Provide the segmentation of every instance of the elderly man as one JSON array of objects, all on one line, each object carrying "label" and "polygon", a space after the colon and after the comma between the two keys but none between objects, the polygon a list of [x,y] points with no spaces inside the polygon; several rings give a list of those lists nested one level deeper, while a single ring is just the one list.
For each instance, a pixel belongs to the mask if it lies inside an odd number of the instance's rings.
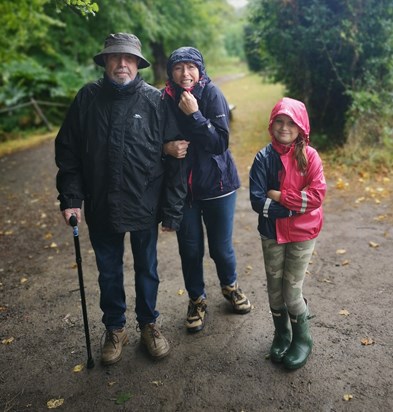
[{"label": "elderly man", "polygon": [[141,340],[153,358],[164,358],[169,352],[169,344],[156,325],[156,320],[159,315],[156,307],[159,279],[157,272],[157,247],[158,223],[162,220],[162,231],[178,230],[182,216],[182,207],[186,192],[186,181],[181,160],[162,156],[163,141],[179,138],[177,127],[158,90],[147,84],[137,71],[150,65],[142,54],[140,40],[134,34],[118,33],[107,36],[103,51],[94,56],[95,63],[105,68],[104,77],[86,85],[78,92],[69,110],[55,141],[56,163],[58,167],[57,186],[62,214],[67,224],[72,214],[81,222],[81,208],[84,201],[84,213],[99,272],[100,306],[103,313],[102,320],[105,326],[105,339],[102,346],[101,361],[105,366],[120,361],[123,346],[128,342],[125,326],[126,302],[123,275],[124,237],[129,231],[135,273],[136,317],[141,334]]}]

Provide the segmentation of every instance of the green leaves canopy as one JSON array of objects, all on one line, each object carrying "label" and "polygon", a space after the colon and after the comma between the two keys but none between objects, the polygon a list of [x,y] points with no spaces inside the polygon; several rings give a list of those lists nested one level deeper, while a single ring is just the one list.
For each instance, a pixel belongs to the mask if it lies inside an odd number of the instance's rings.
[{"label": "green leaves canopy", "polygon": [[[142,41],[144,54],[152,63],[154,69],[143,73],[152,83],[162,83],[166,75],[165,70],[166,58],[173,49],[185,45],[192,45],[201,49],[203,53],[214,53],[218,56],[223,50],[223,25],[231,10],[225,0],[187,0],[180,2],[173,2],[165,0],[102,0],[95,2],[88,0],[21,0],[17,2],[4,2],[0,4],[0,56],[1,66],[0,91],[4,101],[9,101],[9,94],[14,91],[16,81],[20,73],[15,72],[15,62],[24,63],[24,69],[31,73],[25,77],[29,77],[41,67],[37,82],[28,84],[22,79],[25,88],[23,92],[18,94],[19,98],[39,93],[44,89],[47,97],[62,96],[69,99],[84,82],[96,78],[99,73],[93,63],[92,58],[102,47],[105,37],[110,33],[122,31],[135,33]],[[75,82],[76,78],[75,73],[79,74],[79,82]]]},{"label": "green leaves canopy", "polygon": [[250,22],[247,31],[248,56],[254,67],[272,73],[276,81],[282,82],[286,85],[288,94],[305,102],[309,110],[312,126],[322,144],[324,139],[338,144],[344,143],[347,117],[358,93],[366,90],[381,93],[389,86],[391,91],[393,22],[393,3],[389,0],[251,0]]}]

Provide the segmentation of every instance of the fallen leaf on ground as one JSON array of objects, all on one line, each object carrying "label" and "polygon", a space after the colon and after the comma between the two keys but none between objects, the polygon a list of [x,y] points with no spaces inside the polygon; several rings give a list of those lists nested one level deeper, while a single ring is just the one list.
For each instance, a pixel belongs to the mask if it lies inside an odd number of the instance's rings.
[{"label": "fallen leaf on ground", "polygon": [[1,341],[2,344],[7,345],[11,344],[14,340],[14,337],[9,337],[11,338],[6,338]]},{"label": "fallen leaf on ground", "polygon": [[349,311],[345,310],[347,309],[343,309],[341,310],[340,310],[339,314],[344,316],[348,316],[349,315]]},{"label": "fallen leaf on ground", "polygon": [[349,260],[345,260],[340,264],[343,266],[349,265],[350,261]]},{"label": "fallen leaf on ground", "polygon": [[340,254],[338,255],[345,254],[346,253],[346,249],[337,249],[336,252],[336,254]]},{"label": "fallen leaf on ground", "polygon": [[129,400],[132,396],[132,394],[130,393],[122,393],[124,394],[120,394],[116,399],[115,403],[118,405],[122,405]]},{"label": "fallen leaf on ground", "polygon": [[73,368],[73,372],[77,373],[82,371],[84,369],[84,365],[83,364],[79,364],[77,365]]},{"label": "fallen leaf on ground", "polygon": [[369,241],[369,246],[373,248],[375,248],[379,247],[379,244],[375,242],[371,241]]},{"label": "fallen leaf on ground", "polygon": [[52,409],[57,408],[63,405],[64,401],[63,397],[58,399],[52,399],[48,401],[47,400],[47,405],[48,409]]},{"label": "fallen leaf on ground", "polygon": [[353,395],[349,394],[344,394],[343,399],[345,401],[350,401],[353,397]]},{"label": "fallen leaf on ground", "polygon": [[355,203],[359,203],[365,200],[365,197],[361,197],[357,199],[356,198]]},{"label": "fallen leaf on ground", "polygon": [[371,338],[368,337],[366,338],[361,339],[361,344],[365,346],[371,345],[375,343],[375,341]]},{"label": "fallen leaf on ground", "polygon": [[336,188],[340,190],[342,190],[349,186],[348,183],[344,182],[342,178],[338,178],[336,182]]},{"label": "fallen leaf on ground", "polygon": [[153,381],[149,383],[153,384],[158,387],[159,386],[163,386],[163,382],[159,380],[160,381]]},{"label": "fallen leaf on ground", "polygon": [[180,297],[181,296],[186,292],[182,289],[179,289],[177,293]]},{"label": "fallen leaf on ground", "polygon": [[57,248],[58,247],[56,243],[54,242],[52,242],[50,246],[50,248]]},{"label": "fallen leaf on ground", "polygon": [[23,277],[20,279],[20,283],[23,284],[27,282],[29,280],[25,277]]}]

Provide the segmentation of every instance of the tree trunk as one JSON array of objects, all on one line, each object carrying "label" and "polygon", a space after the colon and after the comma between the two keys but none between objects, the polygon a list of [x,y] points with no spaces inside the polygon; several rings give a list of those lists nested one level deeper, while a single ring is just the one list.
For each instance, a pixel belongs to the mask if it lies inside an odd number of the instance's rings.
[{"label": "tree trunk", "polygon": [[154,79],[154,84],[159,87],[164,85],[167,78],[166,68],[167,60],[167,56],[166,56],[163,43],[159,42],[151,42],[150,45],[152,51],[153,57],[152,67],[153,71]]}]

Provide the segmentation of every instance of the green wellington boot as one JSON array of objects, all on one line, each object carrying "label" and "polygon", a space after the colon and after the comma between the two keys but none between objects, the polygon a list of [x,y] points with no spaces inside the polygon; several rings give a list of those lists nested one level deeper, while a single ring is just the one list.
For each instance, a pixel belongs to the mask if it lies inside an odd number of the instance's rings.
[{"label": "green wellington boot", "polygon": [[284,366],[288,369],[297,369],[305,365],[312,350],[313,341],[309,329],[309,314],[308,309],[302,314],[296,316],[289,314],[293,333],[292,340],[290,347],[283,359]]},{"label": "green wellington boot", "polygon": [[272,362],[278,363],[282,362],[283,359],[291,344],[292,332],[287,309],[276,310],[271,308],[271,311],[275,328],[274,338],[270,350],[270,358]]}]

